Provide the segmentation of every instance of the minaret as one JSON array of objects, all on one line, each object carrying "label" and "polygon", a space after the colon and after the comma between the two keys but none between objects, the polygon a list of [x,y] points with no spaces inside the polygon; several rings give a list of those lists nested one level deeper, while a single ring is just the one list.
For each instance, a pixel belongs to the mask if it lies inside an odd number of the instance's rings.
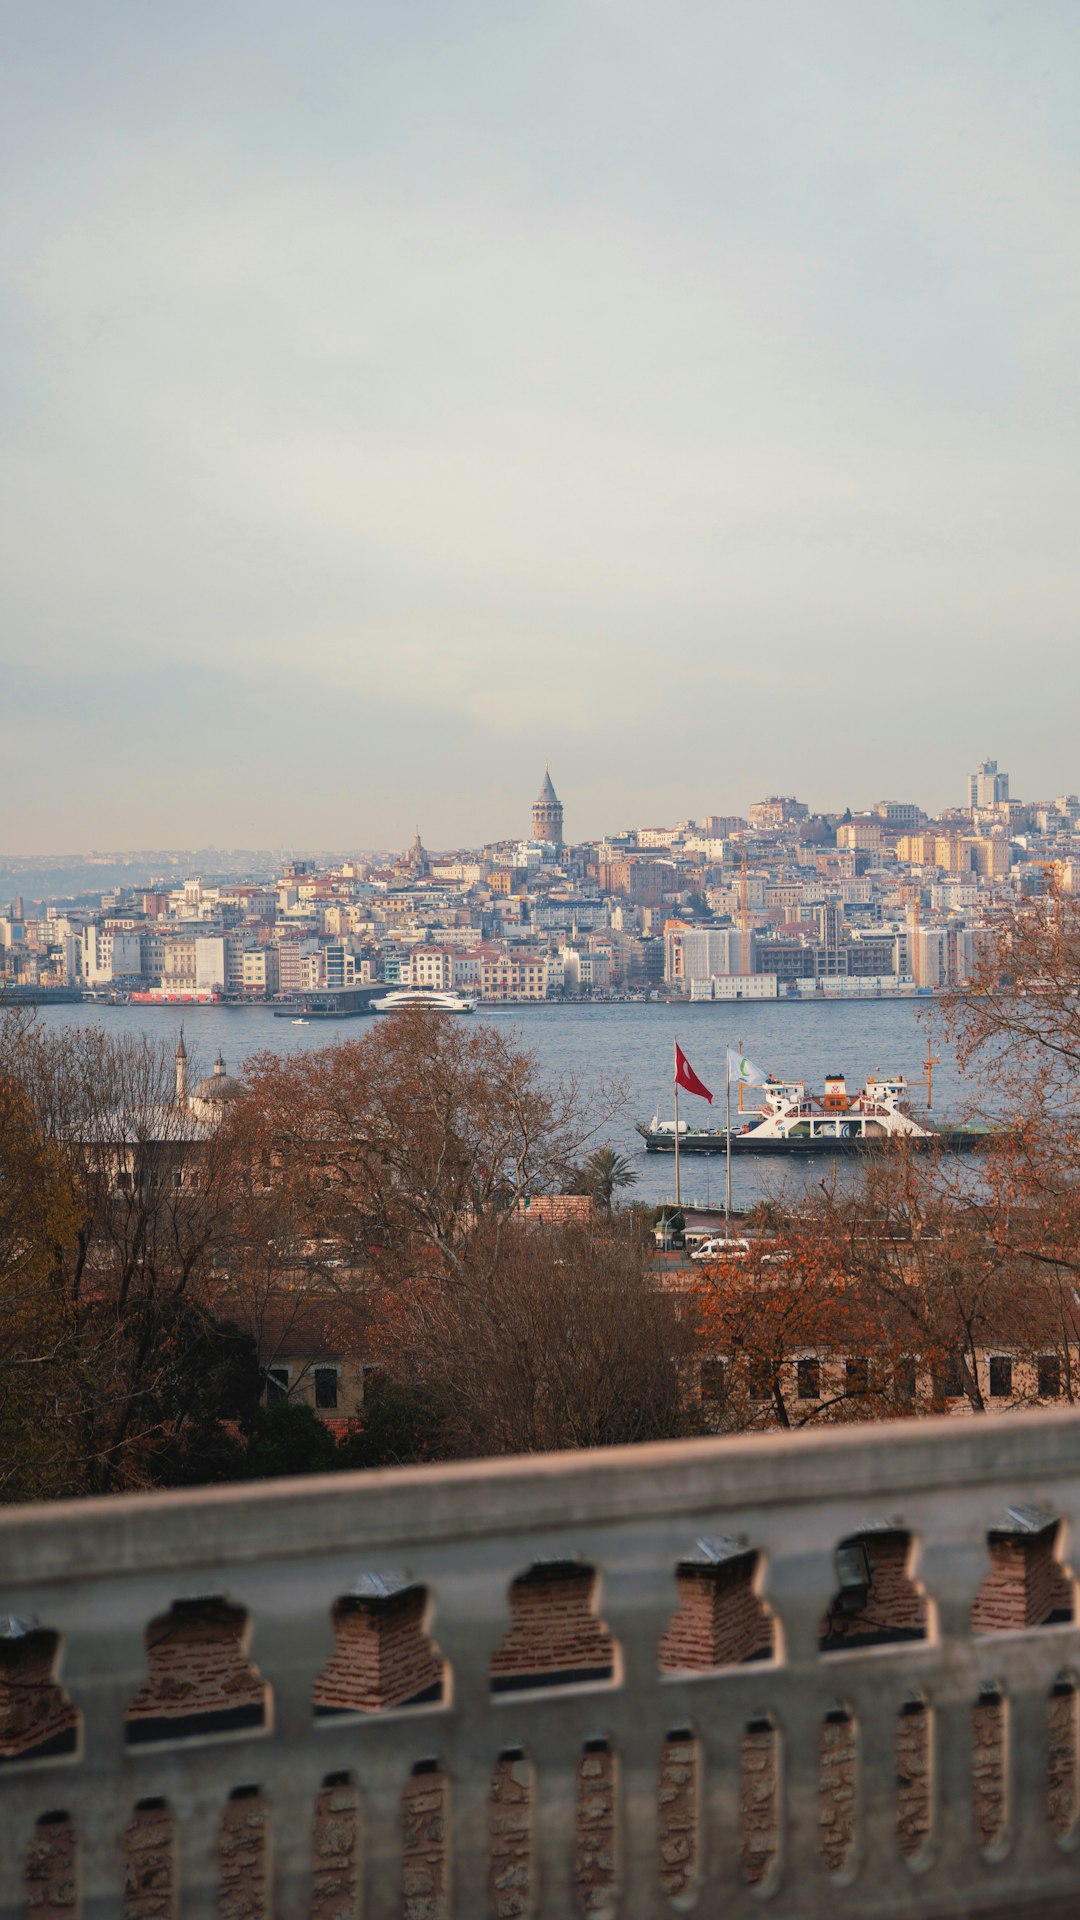
[{"label": "minaret", "polygon": [[181,1026],[175,1057],[176,1107],[181,1110],[186,1110],[188,1106],[188,1058],[183,1035],[183,1029]]},{"label": "minaret", "polygon": [[545,766],[545,774],[541,788],[532,808],[532,839],[552,843],[561,849],[563,843],[563,808],[554,789],[549,770]]}]

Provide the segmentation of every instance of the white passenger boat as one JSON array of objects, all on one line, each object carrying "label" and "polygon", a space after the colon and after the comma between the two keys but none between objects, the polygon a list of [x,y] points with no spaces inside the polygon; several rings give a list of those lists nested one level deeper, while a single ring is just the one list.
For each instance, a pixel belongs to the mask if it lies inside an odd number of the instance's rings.
[{"label": "white passenger boat", "polygon": [[370,1002],[375,1013],[389,1013],[421,1007],[437,1012],[459,1014],[473,1013],[476,1003],[467,997],[453,993],[426,988],[406,988],[393,991]]},{"label": "white passenger boat", "polygon": [[[900,1141],[917,1150],[940,1147],[963,1152],[986,1142],[987,1130],[978,1128],[939,1128],[920,1124],[907,1109],[907,1080],[901,1075],[870,1078],[856,1095],[849,1094],[843,1076],[826,1076],[823,1098],[817,1099],[802,1082],[769,1081],[754,1089],[761,1095],[761,1110],[731,1129],[731,1153],[799,1156],[848,1154],[869,1151]],[[729,1143],[725,1127],[695,1127],[679,1121],[679,1153],[724,1154]],[[674,1151],[676,1123],[654,1116],[650,1123],[635,1122],[649,1152]]]}]

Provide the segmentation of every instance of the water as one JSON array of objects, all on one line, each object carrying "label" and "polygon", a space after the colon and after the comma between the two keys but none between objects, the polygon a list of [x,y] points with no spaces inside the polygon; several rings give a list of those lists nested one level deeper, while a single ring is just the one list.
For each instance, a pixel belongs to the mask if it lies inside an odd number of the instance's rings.
[{"label": "water", "polygon": [[[672,1114],[673,1040],[678,1039],[698,1075],[715,1093],[712,1108],[688,1094],[680,1097],[680,1116],[692,1122],[723,1123],[725,1047],[739,1045],[759,1067],[784,1079],[803,1078],[820,1093],[825,1073],[841,1072],[855,1089],[873,1072],[904,1073],[912,1085],[912,1108],[921,1115],[926,1089],[913,1084],[922,1076],[929,1028],[926,1004],[885,1000],[804,1005],[757,1001],[730,1008],[714,1004],[564,1004],[484,1008],[481,1017],[534,1053],[543,1076],[576,1075],[586,1093],[604,1077],[624,1082],[627,1096],[591,1144],[611,1144],[629,1156],[639,1177],[626,1196],[653,1203],[671,1196],[673,1169],[670,1155],[646,1155],[633,1121]],[[220,1051],[232,1071],[257,1051],[293,1052],[359,1038],[370,1029],[368,1018],[295,1025],[263,1006],[186,1008],[183,1014],[194,1082]],[[103,1024],[110,1031],[174,1038],[181,1018],[176,1009],[89,1004],[45,1007],[39,1016],[49,1025]],[[840,1162],[767,1164],[737,1157],[732,1164],[735,1207],[745,1207],[780,1190],[815,1183]],[[934,1118],[960,1118],[970,1094],[939,1034],[935,1032]],[[725,1182],[724,1159],[720,1156],[682,1161],[683,1199],[722,1204]]]}]

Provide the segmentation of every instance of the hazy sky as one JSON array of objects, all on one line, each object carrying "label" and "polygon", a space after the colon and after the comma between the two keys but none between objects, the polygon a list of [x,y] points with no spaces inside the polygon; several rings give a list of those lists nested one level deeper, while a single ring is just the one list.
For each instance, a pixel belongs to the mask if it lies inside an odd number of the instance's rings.
[{"label": "hazy sky", "polygon": [[959,804],[968,767],[994,754],[1024,798],[1080,787],[1080,645],[1080,11],[1073,0],[438,0],[39,0],[4,9],[0,45],[0,545],[2,549],[0,851],[190,844],[399,844],[420,824],[435,847],[522,831],[547,758],[575,835],[745,806],[766,791],[792,790],[819,807],[892,798]]}]

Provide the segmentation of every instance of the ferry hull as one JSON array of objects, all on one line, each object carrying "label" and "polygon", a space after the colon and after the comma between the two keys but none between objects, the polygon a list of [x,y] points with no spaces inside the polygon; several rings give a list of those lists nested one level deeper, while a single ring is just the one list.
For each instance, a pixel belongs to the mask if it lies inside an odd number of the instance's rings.
[{"label": "ferry hull", "polygon": [[[926,1135],[799,1137],[752,1139],[743,1134],[733,1133],[731,1141],[732,1155],[802,1159],[880,1153],[902,1143],[920,1152],[938,1148],[954,1152],[972,1151],[987,1143],[987,1135],[973,1130],[943,1129]],[[721,1155],[726,1153],[727,1140],[723,1130],[679,1136],[680,1157],[687,1154]],[[674,1135],[655,1133],[639,1127],[648,1153],[674,1153]]]}]

